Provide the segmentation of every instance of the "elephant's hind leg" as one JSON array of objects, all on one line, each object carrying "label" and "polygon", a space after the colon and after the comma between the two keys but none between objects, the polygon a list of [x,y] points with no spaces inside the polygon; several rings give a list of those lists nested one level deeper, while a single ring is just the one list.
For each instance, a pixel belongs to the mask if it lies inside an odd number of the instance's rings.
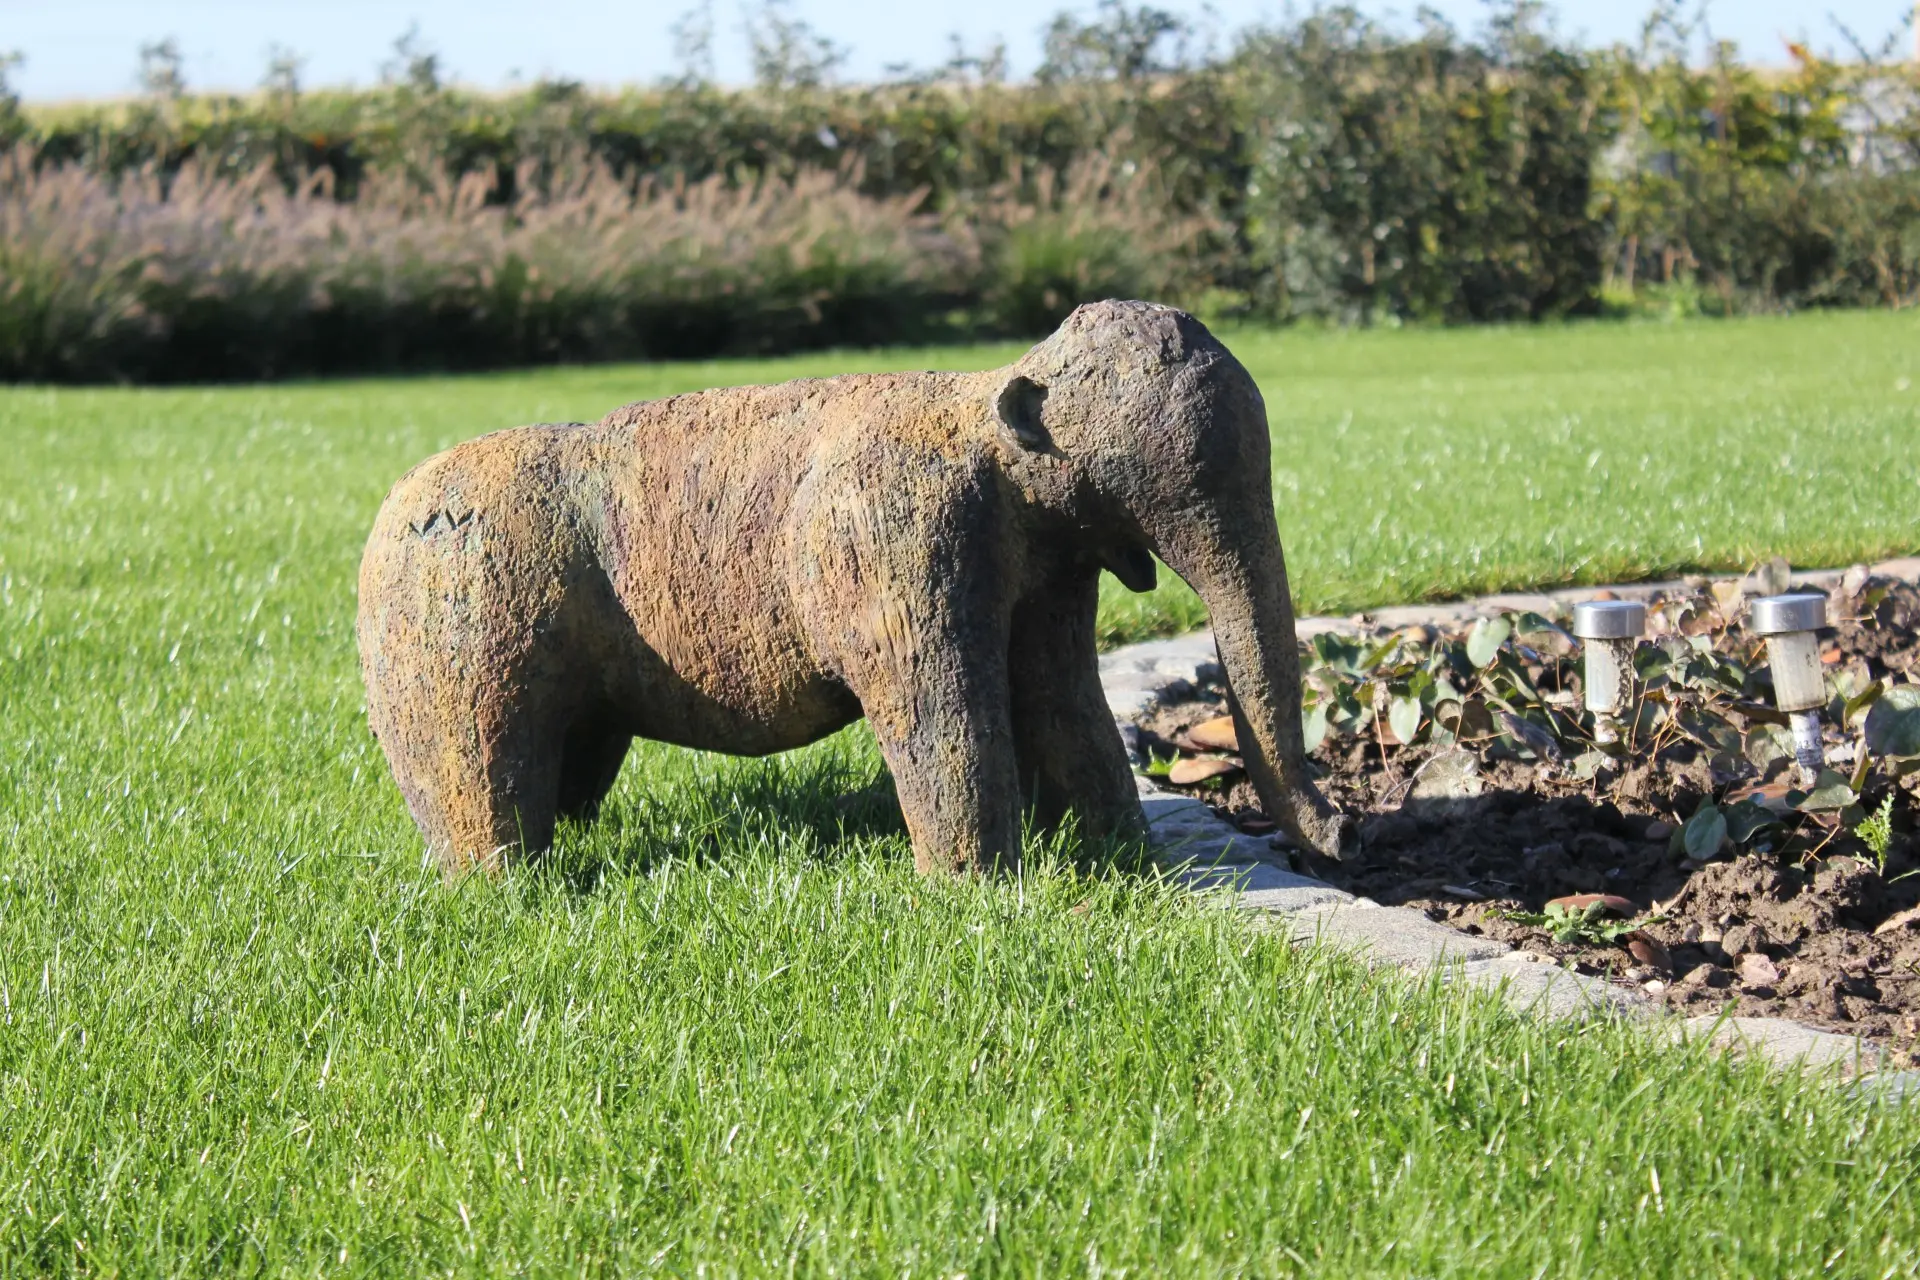
[{"label": "elephant's hind leg", "polygon": [[1095,573],[1076,573],[1022,602],[1015,612],[1009,653],[1015,745],[1022,796],[1040,826],[1055,826],[1071,811],[1089,836],[1132,836],[1145,831],[1137,791],[1116,726],[1099,682],[1095,626],[1098,578]]},{"label": "elephant's hind leg", "polygon": [[462,753],[455,766],[449,811],[451,841],[442,852],[442,868],[450,877],[475,866],[491,874],[500,870],[509,855],[545,851],[551,844],[561,797],[561,730],[547,716],[527,706],[483,707],[477,711],[479,751]]},{"label": "elephant's hind leg", "polygon": [[474,868],[497,873],[512,850],[539,851],[550,845],[559,807],[562,732],[539,709],[469,688],[447,687],[432,702],[467,708],[451,726],[418,706],[382,707],[376,728],[406,801],[431,853],[450,880]]}]

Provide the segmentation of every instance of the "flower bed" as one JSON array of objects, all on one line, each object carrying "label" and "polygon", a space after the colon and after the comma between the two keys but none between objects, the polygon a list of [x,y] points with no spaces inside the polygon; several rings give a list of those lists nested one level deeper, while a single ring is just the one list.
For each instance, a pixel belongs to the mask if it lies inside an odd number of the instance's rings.
[{"label": "flower bed", "polygon": [[[1583,704],[1581,648],[1560,618],[1517,612],[1456,626],[1320,635],[1303,647],[1310,755],[1332,798],[1361,817],[1362,848],[1338,864],[1292,850],[1302,868],[1340,887],[1615,978],[1691,1015],[1728,1006],[1871,1036],[1910,1058],[1920,1021],[1920,591],[1909,583],[1850,572],[1831,595],[1819,650],[1829,698],[1822,712],[1826,769],[1809,784],[1797,777],[1785,716],[1774,709],[1766,642],[1745,629],[1748,595],[1785,584],[1779,564],[1743,583],[1700,583],[1651,600],[1619,743],[1600,745]],[[1250,835],[1273,831],[1238,766],[1222,688],[1153,711],[1140,727],[1150,772],[1206,798]]]}]

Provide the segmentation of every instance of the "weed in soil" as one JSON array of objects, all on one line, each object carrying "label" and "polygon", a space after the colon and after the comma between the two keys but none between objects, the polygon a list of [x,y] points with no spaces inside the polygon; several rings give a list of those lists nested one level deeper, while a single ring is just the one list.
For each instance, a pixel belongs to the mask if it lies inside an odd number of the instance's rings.
[{"label": "weed in soil", "polygon": [[[1344,888],[1637,986],[1675,1010],[1781,1016],[1870,1037],[1912,1062],[1920,1029],[1920,594],[1914,585],[1851,571],[1828,601],[1831,625],[1819,634],[1829,700],[1823,712],[1826,769],[1808,786],[1797,782],[1785,717],[1773,708],[1765,642],[1744,629],[1746,590],[1778,589],[1786,568],[1776,562],[1739,584],[1699,581],[1648,602],[1647,635],[1634,652],[1635,685],[1618,743],[1599,744],[1582,701],[1580,650],[1559,619],[1519,612],[1449,630],[1431,626],[1316,637],[1302,648],[1307,690],[1304,720],[1312,761],[1331,797],[1361,818],[1361,849],[1338,863],[1274,842],[1306,870]],[[1220,760],[1192,790],[1249,833],[1272,830],[1221,731],[1227,691],[1216,686],[1181,704],[1158,708],[1141,726],[1147,769],[1163,780],[1183,761]]]}]

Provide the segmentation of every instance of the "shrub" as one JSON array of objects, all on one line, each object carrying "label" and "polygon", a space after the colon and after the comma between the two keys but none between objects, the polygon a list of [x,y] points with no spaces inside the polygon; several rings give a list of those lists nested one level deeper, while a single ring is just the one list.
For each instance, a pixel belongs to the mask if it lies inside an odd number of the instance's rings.
[{"label": "shrub", "polygon": [[596,163],[556,176],[547,194],[493,205],[487,175],[419,183],[371,172],[352,204],[333,200],[324,174],[288,193],[266,168],[232,181],[189,163],[165,185],[152,169],[115,180],[69,166],[38,171],[18,152],[0,166],[0,374],[11,378],[177,380],[700,354],[893,339],[929,328],[964,295],[976,270],[977,250],[918,209],[915,197],[864,198],[847,175],[813,172],[732,186],[715,177],[696,183],[623,182]]},{"label": "shrub", "polygon": [[1848,65],[1820,59],[1795,46],[1789,69],[1764,72],[1740,64],[1724,44],[1706,69],[1687,61],[1688,30],[1668,16],[1642,49],[1617,51],[1608,70],[1613,112],[1620,122],[1620,140],[1599,165],[1594,216],[1609,232],[1608,270],[1625,294],[1646,283],[1695,285],[1723,312],[1814,305],[1909,305],[1920,300],[1920,82],[1913,70],[1868,58]]},{"label": "shrub", "polygon": [[1024,335],[1050,332],[1082,300],[1116,297],[1176,299],[1192,291],[1204,238],[1218,228],[1207,218],[1177,213],[1155,167],[1089,156],[1063,175],[1043,169],[1030,184],[1015,178],[993,194],[979,220],[987,254],[983,294],[986,321],[1001,332]]},{"label": "shrub", "polygon": [[1596,91],[1588,61],[1516,28],[1484,44],[1463,43],[1445,26],[1429,25],[1417,40],[1398,39],[1354,11],[1337,8],[1249,38],[1238,55],[1248,68],[1247,102],[1257,123],[1246,232],[1273,307],[1282,316],[1321,315],[1349,321],[1387,315],[1448,321],[1538,319],[1594,309],[1600,282],[1600,229],[1587,210],[1592,160],[1607,137],[1594,112]]}]

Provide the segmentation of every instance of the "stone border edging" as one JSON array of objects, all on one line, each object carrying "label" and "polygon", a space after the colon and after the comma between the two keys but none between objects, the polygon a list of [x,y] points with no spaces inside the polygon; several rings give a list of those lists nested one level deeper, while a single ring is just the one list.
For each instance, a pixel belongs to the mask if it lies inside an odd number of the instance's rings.
[{"label": "stone border edging", "polygon": [[[1884,1057],[1877,1047],[1858,1037],[1824,1032],[1787,1019],[1705,1015],[1684,1019],[1662,1013],[1639,991],[1563,968],[1551,960],[1435,922],[1411,908],[1386,907],[1275,863],[1264,837],[1250,837],[1217,816],[1202,801],[1163,789],[1142,775],[1135,778],[1159,863],[1186,889],[1253,914],[1258,928],[1284,931],[1295,943],[1326,945],[1355,954],[1370,966],[1417,974],[1441,971],[1445,980],[1491,991],[1521,1013],[1578,1023],[1598,1016],[1632,1020],[1679,1041],[1702,1040],[1733,1052],[1754,1054],[1777,1066],[1857,1076],[1850,1088],[1862,1100],[1920,1103],[1920,1071],[1876,1072]],[[1130,645],[1101,656],[1100,680],[1131,758],[1139,760],[1135,721],[1163,702],[1180,702],[1223,675],[1210,632]],[[1619,598],[1643,598],[1685,587],[1680,581],[1566,589],[1547,593],[1502,593],[1452,603],[1395,607],[1348,619],[1302,618],[1295,624],[1301,638],[1363,625],[1393,629],[1432,623],[1454,624],[1487,614],[1528,609],[1544,613],[1609,591]],[[1868,566],[1874,574],[1920,581],[1920,556]],[[1844,569],[1794,575],[1794,585],[1826,588],[1840,582]]]}]

